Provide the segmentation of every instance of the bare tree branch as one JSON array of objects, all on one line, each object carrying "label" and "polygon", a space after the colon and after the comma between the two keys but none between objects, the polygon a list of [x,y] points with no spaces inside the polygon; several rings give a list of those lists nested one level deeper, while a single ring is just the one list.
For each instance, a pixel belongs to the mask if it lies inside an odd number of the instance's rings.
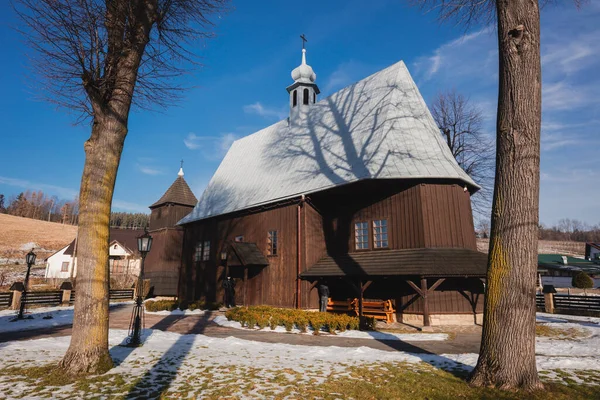
[{"label": "bare tree branch", "polygon": [[475,105],[471,104],[469,99],[453,90],[443,93],[439,93],[431,105],[431,113],[439,128],[441,134],[461,168],[468,174],[481,186],[481,190],[474,195],[472,200],[473,210],[480,218],[489,220],[494,181],[495,161],[495,147],[493,138],[486,135],[483,130],[483,112]]}]

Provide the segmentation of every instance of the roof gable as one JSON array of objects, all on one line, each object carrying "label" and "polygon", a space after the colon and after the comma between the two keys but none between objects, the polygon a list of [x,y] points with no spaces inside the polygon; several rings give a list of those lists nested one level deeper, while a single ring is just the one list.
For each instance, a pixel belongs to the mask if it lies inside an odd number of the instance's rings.
[{"label": "roof gable", "polygon": [[189,187],[183,176],[178,176],[178,177],[169,188],[158,201],[151,205],[150,208],[152,209],[164,204],[171,203],[192,207],[196,205],[197,199]]},{"label": "roof gable", "polygon": [[179,222],[184,223],[241,210],[290,198],[365,179],[421,179],[436,178],[461,180],[475,190],[479,188],[459,166],[439,134],[439,130],[405,65],[401,61],[336,93],[311,106],[306,114],[299,116],[299,122],[291,126],[284,120],[235,142],[223,160],[193,211]]}]

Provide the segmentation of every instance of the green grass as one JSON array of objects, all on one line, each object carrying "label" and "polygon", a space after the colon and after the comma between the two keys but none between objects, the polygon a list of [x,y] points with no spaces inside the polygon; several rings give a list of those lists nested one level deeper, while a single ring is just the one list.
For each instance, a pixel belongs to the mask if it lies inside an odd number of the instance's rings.
[{"label": "green grass", "polygon": [[564,340],[570,340],[583,338],[589,336],[590,334],[588,330],[573,327],[569,328],[552,327],[547,325],[536,324],[536,336],[541,337],[547,337],[555,339]]},{"label": "green grass", "polygon": [[[0,370],[0,386],[11,384],[11,389],[3,393],[12,398],[28,398],[33,396],[42,398],[65,397],[125,399],[172,399],[201,397],[208,399],[269,398],[278,399],[288,398],[353,399],[492,399],[507,400],[511,399],[538,400],[546,399],[569,400],[600,398],[600,373],[596,371],[575,371],[575,378],[571,372],[558,370],[542,374],[546,389],[538,392],[508,392],[485,388],[472,388],[464,380],[466,374],[462,369],[450,372],[437,369],[427,364],[387,363],[381,364],[345,367],[326,376],[308,375],[289,369],[263,369],[231,365],[207,367],[198,365],[197,369],[181,371],[173,382],[169,372],[161,371],[152,379],[112,373],[76,380],[71,380],[58,372],[53,365],[29,368],[7,368]],[[591,383],[593,385],[577,384],[576,379]],[[25,388],[12,388],[17,383],[24,384]],[[59,389],[64,391],[61,396],[56,394]]]}]

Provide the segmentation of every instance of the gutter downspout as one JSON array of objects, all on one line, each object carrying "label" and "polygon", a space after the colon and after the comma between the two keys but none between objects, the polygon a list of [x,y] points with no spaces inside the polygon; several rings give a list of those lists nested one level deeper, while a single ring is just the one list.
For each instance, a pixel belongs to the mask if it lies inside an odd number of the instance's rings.
[{"label": "gutter downspout", "polygon": [[296,290],[296,308],[299,309],[301,308],[301,283],[300,279],[302,260],[301,256],[302,244],[301,218],[303,204],[305,201],[305,195],[302,195],[297,207],[297,267]]}]

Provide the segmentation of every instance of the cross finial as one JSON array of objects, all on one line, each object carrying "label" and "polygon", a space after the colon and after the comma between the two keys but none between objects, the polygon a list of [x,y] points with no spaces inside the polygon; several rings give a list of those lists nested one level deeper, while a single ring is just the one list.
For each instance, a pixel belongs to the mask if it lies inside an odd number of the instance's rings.
[{"label": "cross finial", "polygon": [[305,49],[305,44],[307,41],[307,39],[306,39],[304,34],[303,33],[300,37],[302,40],[302,49]]},{"label": "cross finial", "polygon": [[184,161],[183,158],[180,162],[180,166],[182,169]]}]

